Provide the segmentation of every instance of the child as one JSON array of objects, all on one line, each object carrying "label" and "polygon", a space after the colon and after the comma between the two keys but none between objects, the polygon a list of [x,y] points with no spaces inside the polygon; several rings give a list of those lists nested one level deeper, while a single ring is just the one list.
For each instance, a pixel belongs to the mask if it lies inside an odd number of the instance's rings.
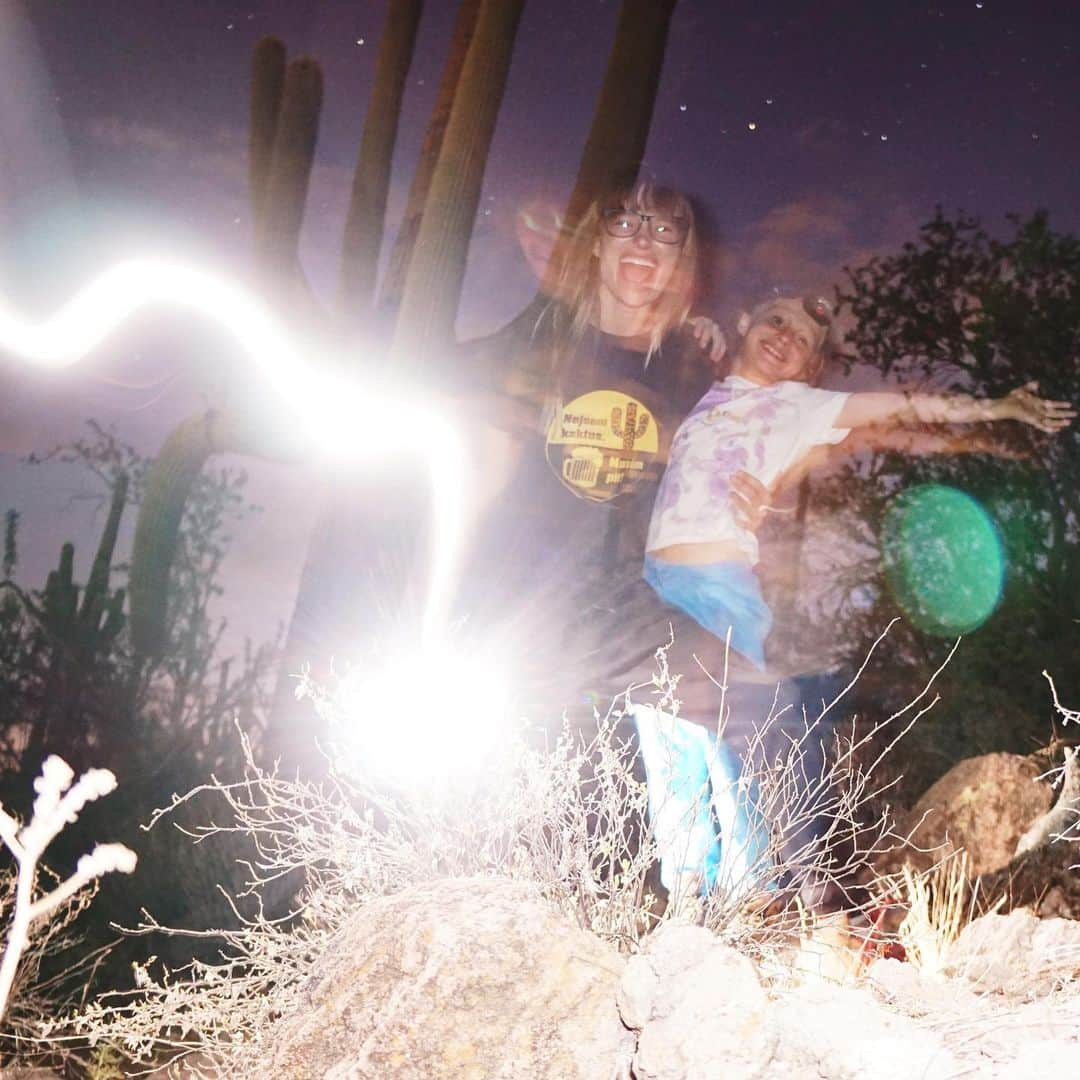
[{"label": "child", "polygon": [[745,470],[768,487],[818,445],[841,442],[852,428],[892,422],[961,423],[1015,419],[1051,434],[1065,427],[1076,414],[1068,403],[1040,399],[1031,383],[999,399],[979,399],[965,395],[894,392],[842,393],[811,386],[823,368],[832,319],[830,305],[823,299],[776,298],[741,316],[737,329],[742,336],[728,377],[712,385],[677,430],[655,503],[647,538],[644,577],[663,600],[688,614],[723,641],[730,627],[732,648],[763,669],[763,645],[772,621],[752,568],[759,558],[756,537],[736,521],[732,508],[730,478],[736,470]]},{"label": "child", "polygon": [[[764,669],[763,645],[772,621],[753,570],[758,558],[757,538],[736,519],[731,480],[742,469],[768,487],[818,445],[840,442],[852,428],[894,421],[953,423],[1015,419],[1050,433],[1062,429],[1077,414],[1065,403],[1040,400],[1032,383],[998,400],[923,393],[840,393],[812,387],[824,363],[831,322],[830,306],[822,299],[775,298],[739,319],[740,342],[728,378],[713,384],[677,430],[653,510],[646,547],[644,577],[663,600],[689,615],[722,641],[730,630],[733,649]],[[756,808],[756,793],[739,780],[739,768],[730,751],[707,730],[657,709],[639,706],[635,713],[648,779],[651,818],[660,856],[662,882],[677,898],[719,886],[731,896],[773,884],[768,829]],[[723,843],[718,845],[712,820],[719,826]]]}]

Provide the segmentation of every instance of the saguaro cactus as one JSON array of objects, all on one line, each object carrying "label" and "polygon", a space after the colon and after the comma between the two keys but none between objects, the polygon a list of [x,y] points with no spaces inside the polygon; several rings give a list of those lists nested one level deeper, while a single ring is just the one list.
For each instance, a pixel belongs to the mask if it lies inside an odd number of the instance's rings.
[{"label": "saguaro cactus", "polygon": [[90,576],[79,601],[80,587],[73,582],[74,546],[69,542],[62,546],[58,568],[48,574],[40,611],[33,612],[56,645],[69,655],[84,657],[107,649],[124,625],[124,590],[109,591],[109,578],[120,522],[127,501],[128,477],[121,473],[113,488],[109,512],[94,560]]},{"label": "saguaro cactus", "polygon": [[622,449],[627,452],[632,451],[636,441],[643,437],[649,426],[650,416],[646,413],[640,417],[637,416],[637,405],[632,402],[627,405],[625,429],[622,425],[623,409],[617,406],[612,408],[610,420],[612,432],[616,437],[622,440]]},{"label": "saguaro cactus", "polygon": [[250,105],[249,158],[249,183],[252,220],[262,222],[263,208],[285,82],[286,50],[283,41],[273,37],[266,37],[258,42],[253,53],[251,76],[252,93]]},{"label": "saguaro cactus", "polygon": [[[453,330],[485,166],[524,0],[462,0],[436,108],[429,124],[406,215],[379,300],[392,311],[401,295],[393,347],[394,360],[409,366],[419,366],[453,343]],[[257,46],[252,68],[250,175],[256,260],[278,300],[301,301],[298,244],[322,101],[322,76],[316,61],[302,58],[287,65],[284,45],[269,38]],[[419,18],[420,0],[391,0],[384,29],[376,79],[357,167],[343,255],[339,303],[356,308],[357,319],[371,304],[397,118]],[[674,0],[624,0],[616,42],[577,182],[574,205],[586,202],[602,183],[636,165],[644,149]],[[238,448],[225,417],[186,420],[167,440],[146,479],[147,494],[140,511],[131,575],[132,635],[137,647],[151,654],[163,647],[168,581],[184,503],[196,475],[211,453]],[[339,531],[354,528],[357,514],[345,507],[334,513],[336,492],[319,522],[304,571],[284,664],[286,675],[312,656],[296,652],[298,625],[314,606],[304,598],[328,595],[327,582],[338,579],[342,551],[361,564],[371,558],[351,531],[345,545]],[[362,580],[355,567],[345,569],[345,580]],[[373,535],[394,525],[384,520]]]},{"label": "saguaro cactus", "polygon": [[218,413],[211,412],[186,419],[170,433],[147,474],[143,498],[136,524],[129,584],[131,599],[131,638],[136,652],[149,657],[159,657],[166,645],[167,608],[169,579],[179,542],[181,520],[192,487],[211,454],[241,447],[227,419]]},{"label": "saguaro cactus", "polygon": [[[298,273],[298,247],[310,175],[313,164],[323,92],[322,72],[318,63],[309,57],[291,61],[286,70],[280,110],[274,130],[273,145],[265,181],[261,183],[256,175],[253,187],[253,201],[259,205],[261,212],[255,223],[255,251],[258,264],[272,275],[283,280],[295,279]],[[261,138],[258,144],[261,153],[263,146]]]},{"label": "saguaro cactus", "polygon": [[446,63],[441,78],[435,105],[427,127],[407,199],[406,206],[394,243],[379,294],[380,307],[393,313],[400,305],[408,270],[435,169],[440,154],[454,99],[469,47],[472,41],[481,0],[463,0],[459,5]]},{"label": "saguaro cactus", "polygon": [[568,203],[565,220],[572,228],[598,192],[616,182],[636,175],[645,152],[666,46],[670,22],[677,0],[623,0],[609,62],[572,194]]},{"label": "saguaro cactus", "polygon": [[415,366],[427,362],[433,350],[443,350],[454,341],[454,328],[466,263],[468,246],[476,216],[485,164],[508,74],[516,31],[525,0],[483,0],[458,86],[413,253],[395,331],[393,357],[397,364]]},{"label": "saguaro cactus", "polygon": [[120,522],[127,503],[128,477],[122,472],[114,483],[109,511],[86,586],[80,588],[74,580],[74,544],[64,543],[57,568],[49,573],[39,603],[20,593],[25,608],[42,629],[49,647],[41,722],[33,726],[22,761],[36,768],[49,742],[64,746],[69,754],[79,744],[78,727],[82,719],[80,704],[84,692],[95,688],[86,686],[84,673],[113,646],[124,625],[125,590],[110,588],[110,574]]}]

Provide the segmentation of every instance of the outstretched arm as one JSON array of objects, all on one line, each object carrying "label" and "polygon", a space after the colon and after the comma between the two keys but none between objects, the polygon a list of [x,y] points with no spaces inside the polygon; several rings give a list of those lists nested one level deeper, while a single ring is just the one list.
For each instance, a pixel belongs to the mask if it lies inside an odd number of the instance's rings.
[{"label": "outstretched arm", "polygon": [[913,422],[935,424],[984,422],[1013,419],[1048,433],[1054,433],[1066,427],[1077,414],[1070,403],[1040,398],[1037,394],[1038,384],[1031,382],[998,399],[981,399],[969,395],[883,392],[879,393],[855,393],[850,396],[834,425],[839,428],[855,428],[892,422]]}]

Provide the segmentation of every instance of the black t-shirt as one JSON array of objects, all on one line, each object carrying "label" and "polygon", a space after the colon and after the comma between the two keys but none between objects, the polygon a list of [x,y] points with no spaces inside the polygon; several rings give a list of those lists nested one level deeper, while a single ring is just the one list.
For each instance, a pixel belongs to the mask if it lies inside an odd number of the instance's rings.
[{"label": "black t-shirt", "polygon": [[497,334],[467,346],[466,360],[474,376],[518,406],[520,458],[508,484],[489,511],[482,528],[509,558],[524,560],[531,578],[538,564],[556,560],[577,570],[640,575],[646,532],[656,490],[674,430],[712,382],[713,368],[689,329],[671,334],[647,360],[647,343],[614,337],[589,328],[578,340],[571,340],[567,311],[551,301],[538,301]]},{"label": "black t-shirt", "polygon": [[712,382],[713,368],[689,329],[671,334],[646,362],[647,343],[612,337],[590,328],[577,340],[571,336],[567,311],[549,301],[539,301],[495,335],[463,346],[463,373],[476,392],[490,395],[494,411],[504,407],[521,442],[520,456],[508,484],[484,514],[466,572],[460,607],[465,618],[496,625],[539,666],[561,671],[560,692],[578,698],[591,686],[601,698],[627,688],[618,682],[642,657],[649,661],[671,614],[641,581],[645,538],[657,485],[675,428]]}]

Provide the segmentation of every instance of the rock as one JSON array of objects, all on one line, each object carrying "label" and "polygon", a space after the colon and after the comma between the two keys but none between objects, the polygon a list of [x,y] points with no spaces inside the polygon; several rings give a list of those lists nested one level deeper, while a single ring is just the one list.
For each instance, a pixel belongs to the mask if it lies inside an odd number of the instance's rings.
[{"label": "rock", "polygon": [[629,961],[618,989],[619,1010],[626,1025],[639,1031],[637,1051],[632,1063],[635,1080],[702,1080],[721,1076],[728,1080],[761,1076],[771,1060],[778,1036],[769,1016],[768,1000],[750,961],[700,926],[671,922],[663,924],[648,940],[645,951]]},{"label": "rock", "polygon": [[1008,865],[982,875],[974,882],[980,902],[980,910],[986,911],[1000,900],[999,914],[1018,908],[1029,907],[1042,917],[1058,917],[1075,920],[1080,919],[1080,873],[1077,869],[1080,850],[1075,842],[1057,840],[1016,856]]},{"label": "rock", "polygon": [[531,885],[499,879],[450,879],[421,886],[363,905],[338,935],[304,992],[304,1004],[283,1021],[279,1040],[263,1075],[289,1080],[418,1080],[573,1080],[604,1080],[625,1075],[634,1040],[620,1022],[614,996],[625,961],[609,946],[560,915]]},{"label": "rock", "polygon": [[1041,996],[1050,992],[1060,983],[1080,975],[1080,922],[1058,918],[1041,919],[1026,909],[1016,909],[1005,915],[994,914],[982,916],[965,926],[957,940],[945,949],[943,973],[965,980],[984,992],[996,992],[1018,997]]},{"label": "rock", "polygon": [[922,974],[913,964],[892,959],[877,959],[866,970],[866,983],[886,1005],[912,1018],[942,1022],[951,1017],[959,1022],[962,1018],[979,1015],[982,1003],[976,991],[966,984]]},{"label": "rock", "polygon": [[907,829],[919,823],[911,839],[922,851],[911,849],[891,853],[876,869],[891,870],[904,861],[923,871],[961,847],[968,852],[970,875],[975,876],[1004,867],[1012,859],[1021,836],[1036,819],[1047,812],[1054,798],[1050,783],[1038,779],[1041,769],[1031,758],[1005,753],[993,753],[963,760],[932,785],[906,816]]},{"label": "rock", "polygon": [[870,968],[869,981],[890,1007],[917,1018],[941,1035],[944,1048],[967,1068],[958,1068],[957,1074],[1013,1080],[1043,1080],[1055,1076],[1080,1075],[1080,995],[1066,991],[1026,1002],[985,991],[984,987],[941,975],[921,976],[911,965],[880,960]]},{"label": "rock", "polygon": [[941,1035],[921,1025],[915,1020],[883,1006],[868,988],[837,985],[815,979],[780,997],[773,1005],[774,1021],[782,1034],[775,1057],[760,1080],[788,1080],[792,1077],[812,1077],[833,1080],[860,1080],[869,1076],[877,1080],[944,1080],[966,1073],[957,1056],[946,1048]]}]

